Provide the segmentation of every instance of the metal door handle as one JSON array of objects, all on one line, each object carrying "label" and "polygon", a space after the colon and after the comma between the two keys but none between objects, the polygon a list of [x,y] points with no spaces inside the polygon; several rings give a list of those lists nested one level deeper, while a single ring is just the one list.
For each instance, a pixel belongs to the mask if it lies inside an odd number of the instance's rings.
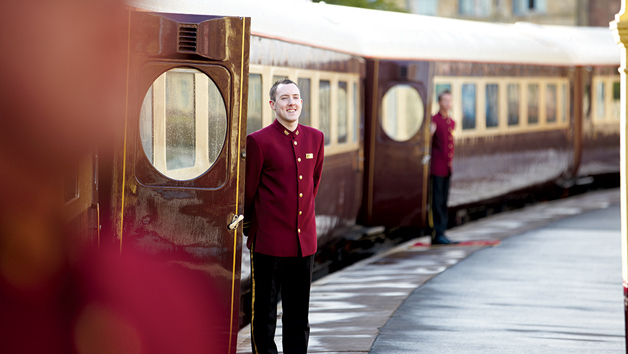
[{"label": "metal door handle", "polygon": [[233,230],[237,229],[237,228],[239,224],[244,218],[244,216],[242,215],[234,215],[232,221],[228,226],[228,229]]},{"label": "metal door handle", "polygon": [[430,160],[431,159],[431,155],[428,154],[423,157],[422,162],[423,165],[427,164]]}]

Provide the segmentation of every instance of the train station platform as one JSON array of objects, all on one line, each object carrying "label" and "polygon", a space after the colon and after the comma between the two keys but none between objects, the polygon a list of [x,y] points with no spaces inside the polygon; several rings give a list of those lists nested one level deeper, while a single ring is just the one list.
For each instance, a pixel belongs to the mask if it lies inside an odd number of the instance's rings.
[{"label": "train station platform", "polygon": [[[622,286],[619,189],[593,192],[495,215],[447,231],[450,239],[466,242],[461,245],[428,247],[429,239],[418,238],[353,265],[316,281],[312,287],[310,311],[311,335],[308,353],[368,353],[381,354],[440,353],[625,353],[623,290]],[[251,353],[249,326],[239,332],[238,353]],[[276,342],[281,351],[281,323],[279,318]]]}]

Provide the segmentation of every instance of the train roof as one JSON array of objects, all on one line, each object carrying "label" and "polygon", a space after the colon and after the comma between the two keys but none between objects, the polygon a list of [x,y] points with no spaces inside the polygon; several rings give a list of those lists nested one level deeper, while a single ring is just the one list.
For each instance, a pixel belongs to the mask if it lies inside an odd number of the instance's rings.
[{"label": "train roof", "polygon": [[311,2],[304,0],[126,0],[130,6],[157,12],[241,16],[252,18],[251,30],[254,35],[337,51],[368,58],[399,60],[428,60],[569,66],[576,65],[620,65],[620,50],[608,28],[603,28],[537,25],[528,23],[507,24],[482,22],[373,10]]},{"label": "train roof", "polygon": [[570,57],[572,64],[585,66],[588,65],[619,65],[621,58],[621,51],[612,34],[609,28],[601,27],[563,26],[539,25],[528,23],[516,23],[514,26],[523,33],[530,36],[537,36],[543,40],[554,41],[563,48]]}]

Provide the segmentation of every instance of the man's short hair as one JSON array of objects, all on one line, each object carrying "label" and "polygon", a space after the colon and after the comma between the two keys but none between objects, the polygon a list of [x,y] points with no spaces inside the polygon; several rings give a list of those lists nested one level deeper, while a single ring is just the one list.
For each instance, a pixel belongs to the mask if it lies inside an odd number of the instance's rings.
[{"label": "man's short hair", "polygon": [[438,102],[440,102],[442,98],[443,95],[447,94],[451,95],[451,91],[447,89],[443,90],[438,96]]},{"label": "man's short hair", "polygon": [[291,80],[287,78],[286,78],[279,80],[274,83],[270,90],[270,98],[274,103],[275,99],[276,91],[278,86],[282,84],[286,85],[287,84],[294,84],[298,89],[298,85],[294,82]]}]

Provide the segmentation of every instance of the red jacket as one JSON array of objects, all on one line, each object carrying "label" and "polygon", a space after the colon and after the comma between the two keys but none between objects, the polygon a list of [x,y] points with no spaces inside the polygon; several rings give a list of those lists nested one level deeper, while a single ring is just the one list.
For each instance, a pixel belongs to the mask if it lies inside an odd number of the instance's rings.
[{"label": "red jacket", "polygon": [[300,244],[302,256],[315,254],[317,247],[317,239],[315,213],[315,199],[319,186],[324,156],[324,138],[323,133],[313,128],[300,125],[292,133],[275,120],[271,125],[247,136],[244,226],[244,233],[248,235],[247,245],[250,249],[253,239],[255,252],[280,257],[294,257],[299,255],[298,248]]},{"label": "red jacket", "polygon": [[431,167],[431,173],[432,175],[445,177],[451,175],[453,162],[454,150],[454,139],[453,134],[455,127],[455,121],[449,117],[445,118],[439,112],[431,118],[436,125],[436,130],[432,138]]}]

